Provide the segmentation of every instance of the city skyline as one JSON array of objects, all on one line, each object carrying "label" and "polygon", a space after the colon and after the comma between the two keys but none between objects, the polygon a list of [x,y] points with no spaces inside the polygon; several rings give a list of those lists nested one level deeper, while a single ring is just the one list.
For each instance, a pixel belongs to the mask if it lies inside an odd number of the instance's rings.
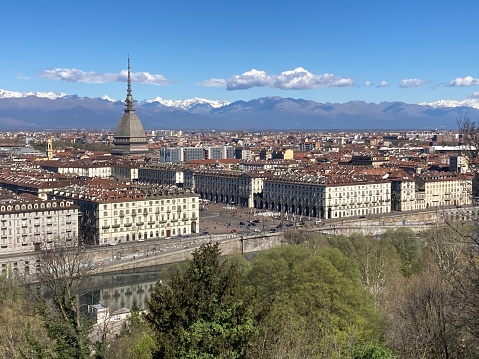
[{"label": "city skyline", "polygon": [[479,52],[479,46],[475,40],[479,25],[466,19],[464,15],[479,10],[479,4],[473,1],[447,2],[442,7],[433,1],[392,3],[373,1],[363,4],[352,1],[331,2],[299,1],[255,1],[229,2],[209,0],[201,2],[187,1],[147,2],[134,6],[125,1],[115,1],[115,5],[88,1],[79,4],[58,2],[23,4],[10,2],[4,5],[4,20],[0,25],[4,55],[0,63],[0,89],[19,92],[51,92],[90,97],[108,97],[119,100],[125,97],[127,55],[131,57],[134,100],[203,98],[231,102],[269,96],[300,98],[321,102],[342,103],[355,100],[376,103],[387,101],[402,101],[408,103],[428,103],[443,100],[461,101],[478,98],[479,73],[475,59]]}]

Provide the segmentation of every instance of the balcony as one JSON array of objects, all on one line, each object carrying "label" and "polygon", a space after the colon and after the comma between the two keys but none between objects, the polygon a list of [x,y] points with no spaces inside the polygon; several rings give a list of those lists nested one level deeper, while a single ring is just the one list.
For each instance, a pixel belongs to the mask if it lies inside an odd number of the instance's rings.
[{"label": "balcony", "polygon": [[138,214],[136,212],[132,212],[131,214],[132,216],[136,216]]},{"label": "balcony", "polygon": [[137,222],[136,225],[139,226],[140,226],[144,225],[144,222]]},{"label": "balcony", "polygon": [[125,222],[124,227],[131,227],[132,225],[132,223],[126,223]]},{"label": "balcony", "polygon": [[148,223],[147,221],[148,225],[154,225],[155,223],[155,221],[148,221]]},{"label": "balcony", "polygon": [[120,224],[114,224],[113,223],[112,228],[119,228],[120,226]]},{"label": "balcony", "polygon": [[104,229],[108,229],[111,227],[108,225],[104,225],[100,228]]},{"label": "balcony", "polygon": [[120,213],[119,217],[123,217],[126,215],[124,213]]}]

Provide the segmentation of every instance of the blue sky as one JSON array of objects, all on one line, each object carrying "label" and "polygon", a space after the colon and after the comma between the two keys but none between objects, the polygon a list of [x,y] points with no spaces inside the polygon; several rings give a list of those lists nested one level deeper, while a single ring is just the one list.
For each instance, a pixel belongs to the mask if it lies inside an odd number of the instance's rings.
[{"label": "blue sky", "polygon": [[126,95],[125,72],[129,53],[133,76],[133,96],[137,101],[159,97],[166,99],[185,99],[195,97],[227,101],[246,100],[266,96],[277,96],[308,99],[320,102],[341,103],[354,100],[378,103],[384,101],[403,101],[409,103],[431,102],[444,99],[461,100],[479,96],[479,22],[476,18],[479,8],[479,1],[457,1],[319,0],[239,0],[75,1],[19,1],[5,0],[2,6],[2,19],[0,23],[0,89],[22,92],[48,91],[94,97],[108,96],[115,99],[124,99]]}]

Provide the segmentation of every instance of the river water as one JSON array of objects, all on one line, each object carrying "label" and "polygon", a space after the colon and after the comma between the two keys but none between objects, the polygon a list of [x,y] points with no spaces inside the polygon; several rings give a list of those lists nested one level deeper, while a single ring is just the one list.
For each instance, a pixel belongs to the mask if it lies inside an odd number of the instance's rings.
[{"label": "river water", "polygon": [[[108,307],[113,311],[122,308],[132,309],[134,302],[142,309],[146,309],[146,304],[158,281],[167,279],[173,274],[183,269],[187,266],[187,262],[181,262],[175,263],[138,268],[135,272],[127,271],[114,272],[97,275],[88,278],[83,289],[81,291],[80,304],[85,305],[91,305],[100,303]],[[251,260],[260,252],[245,253],[246,260]]]}]

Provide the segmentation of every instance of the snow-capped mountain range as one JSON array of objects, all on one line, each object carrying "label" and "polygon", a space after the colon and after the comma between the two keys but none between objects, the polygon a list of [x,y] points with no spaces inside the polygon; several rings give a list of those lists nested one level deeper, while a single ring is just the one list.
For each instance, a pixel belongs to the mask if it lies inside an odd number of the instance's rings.
[{"label": "snow-capped mountain range", "polygon": [[23,92],[25,93],[10,91],[0,89],[0,98],[23,98],[31,96],[35,96],[35,97],[52,99],[52,100],[68,96],[67,94],[63,93],[58,94],[51,92]]},{"label": "snow-capped mountain range", "polygon": [[429,103],[420,103],[420,105],[433,107],[434,108],[446,108],[467,107],[479,109],[479,92],[475,92],[474,94],[467,99],[463,100],[464,101],[446,100],[440,100],[435,102]]},{"label": "snow-capped mountain range", "polygon": [[[218,100],[210,100],[196,97],[191,99],[177,100],[171,100],[163,99],[159,96],[154,99],[150,100],[139,101],[138,104],[152,104],[159,103],[163,105],[163,106],[176,108],[184,110],[188,110],[198,105],[208,105],[215,109],[230,104],[230,102]],[[53,100],[58,98],[69,97],[69,95],[62,93],[58,94],[51,92],[25,92],[25,93],[9,91],[0,89],[0,98],[25,98],[31,96],[42,98],[47,98]],[[117,100],[110,98],[107,94],[100,98],[110,102],[125,101],[123,100]]]},{"label": "snow-capped mountain range", "polygon": [[142,101],[139,103],[153,103],[158,102],[165,106],[170,107],[178,108],[180,109],[187,110],[197,105],[207,104],[214,108],[219,108],[230,104],[230,102],[218,100],[209,100],[201,98],[196,97],[192,99],[178,100],[167,100],[160,97],[156,97],[155,99]]},{"label": "snow-capped mountain range", "polygon": [[[424,129],[457,129],[457,117],[466,116],[477,122],[479,118],[479,92],[465,101],[440,101],[432,103],[411,104],[395,101],[375,104],[362,101],[352,101],[344,103],[321,103],[309,100],[278,97],[266,97],[245,101],[236,101],[232,103],[195,98],[184,100],[166,100],[159,98],[137,102],[135,108],[140,119],[146,129],[184,129],[199,130],[204,129],[239,130],[356,130],[373,129],[377,130]],[[88,129],[114,129],[125,110],[123,102],[112,99],[107,96],[100,98],[81,97],[74,95],[47,93],[23,93],[0,90],[0,130],[57,129],[83,128]]]},{"label": "snow-capped mountain range", "polygon": [[[211,100],[195,97],[191,99],[175,100],[162,99],[161,97],[156,97],[155,99],[149,100],[138,101],[138,104],[153,104],[158,103],[164,106],[169,107],[176,108],[184,110],[188,110],[198,105],[208,105],[216,109],[231,104],[227,101],[217,100]],[[435,108],[445,108],[468,107],[479,109],[479,92],[474,92],[469,98],[462,101],[452,100],[440,100],[433,102],[422,102],[418,105],[425,106],[429,106]],[[53,100],[59,98],[67,97],[71,96],[64,93],[59,94],[51,92],[17,92],[0,89],[0,98],[25,98],[30,96],[34,96],[40,98],[45,98]],[[100,99],[111,102],[125,101],[123,100],[116,100],[111,98],[107,95],[105,95]]]}]

